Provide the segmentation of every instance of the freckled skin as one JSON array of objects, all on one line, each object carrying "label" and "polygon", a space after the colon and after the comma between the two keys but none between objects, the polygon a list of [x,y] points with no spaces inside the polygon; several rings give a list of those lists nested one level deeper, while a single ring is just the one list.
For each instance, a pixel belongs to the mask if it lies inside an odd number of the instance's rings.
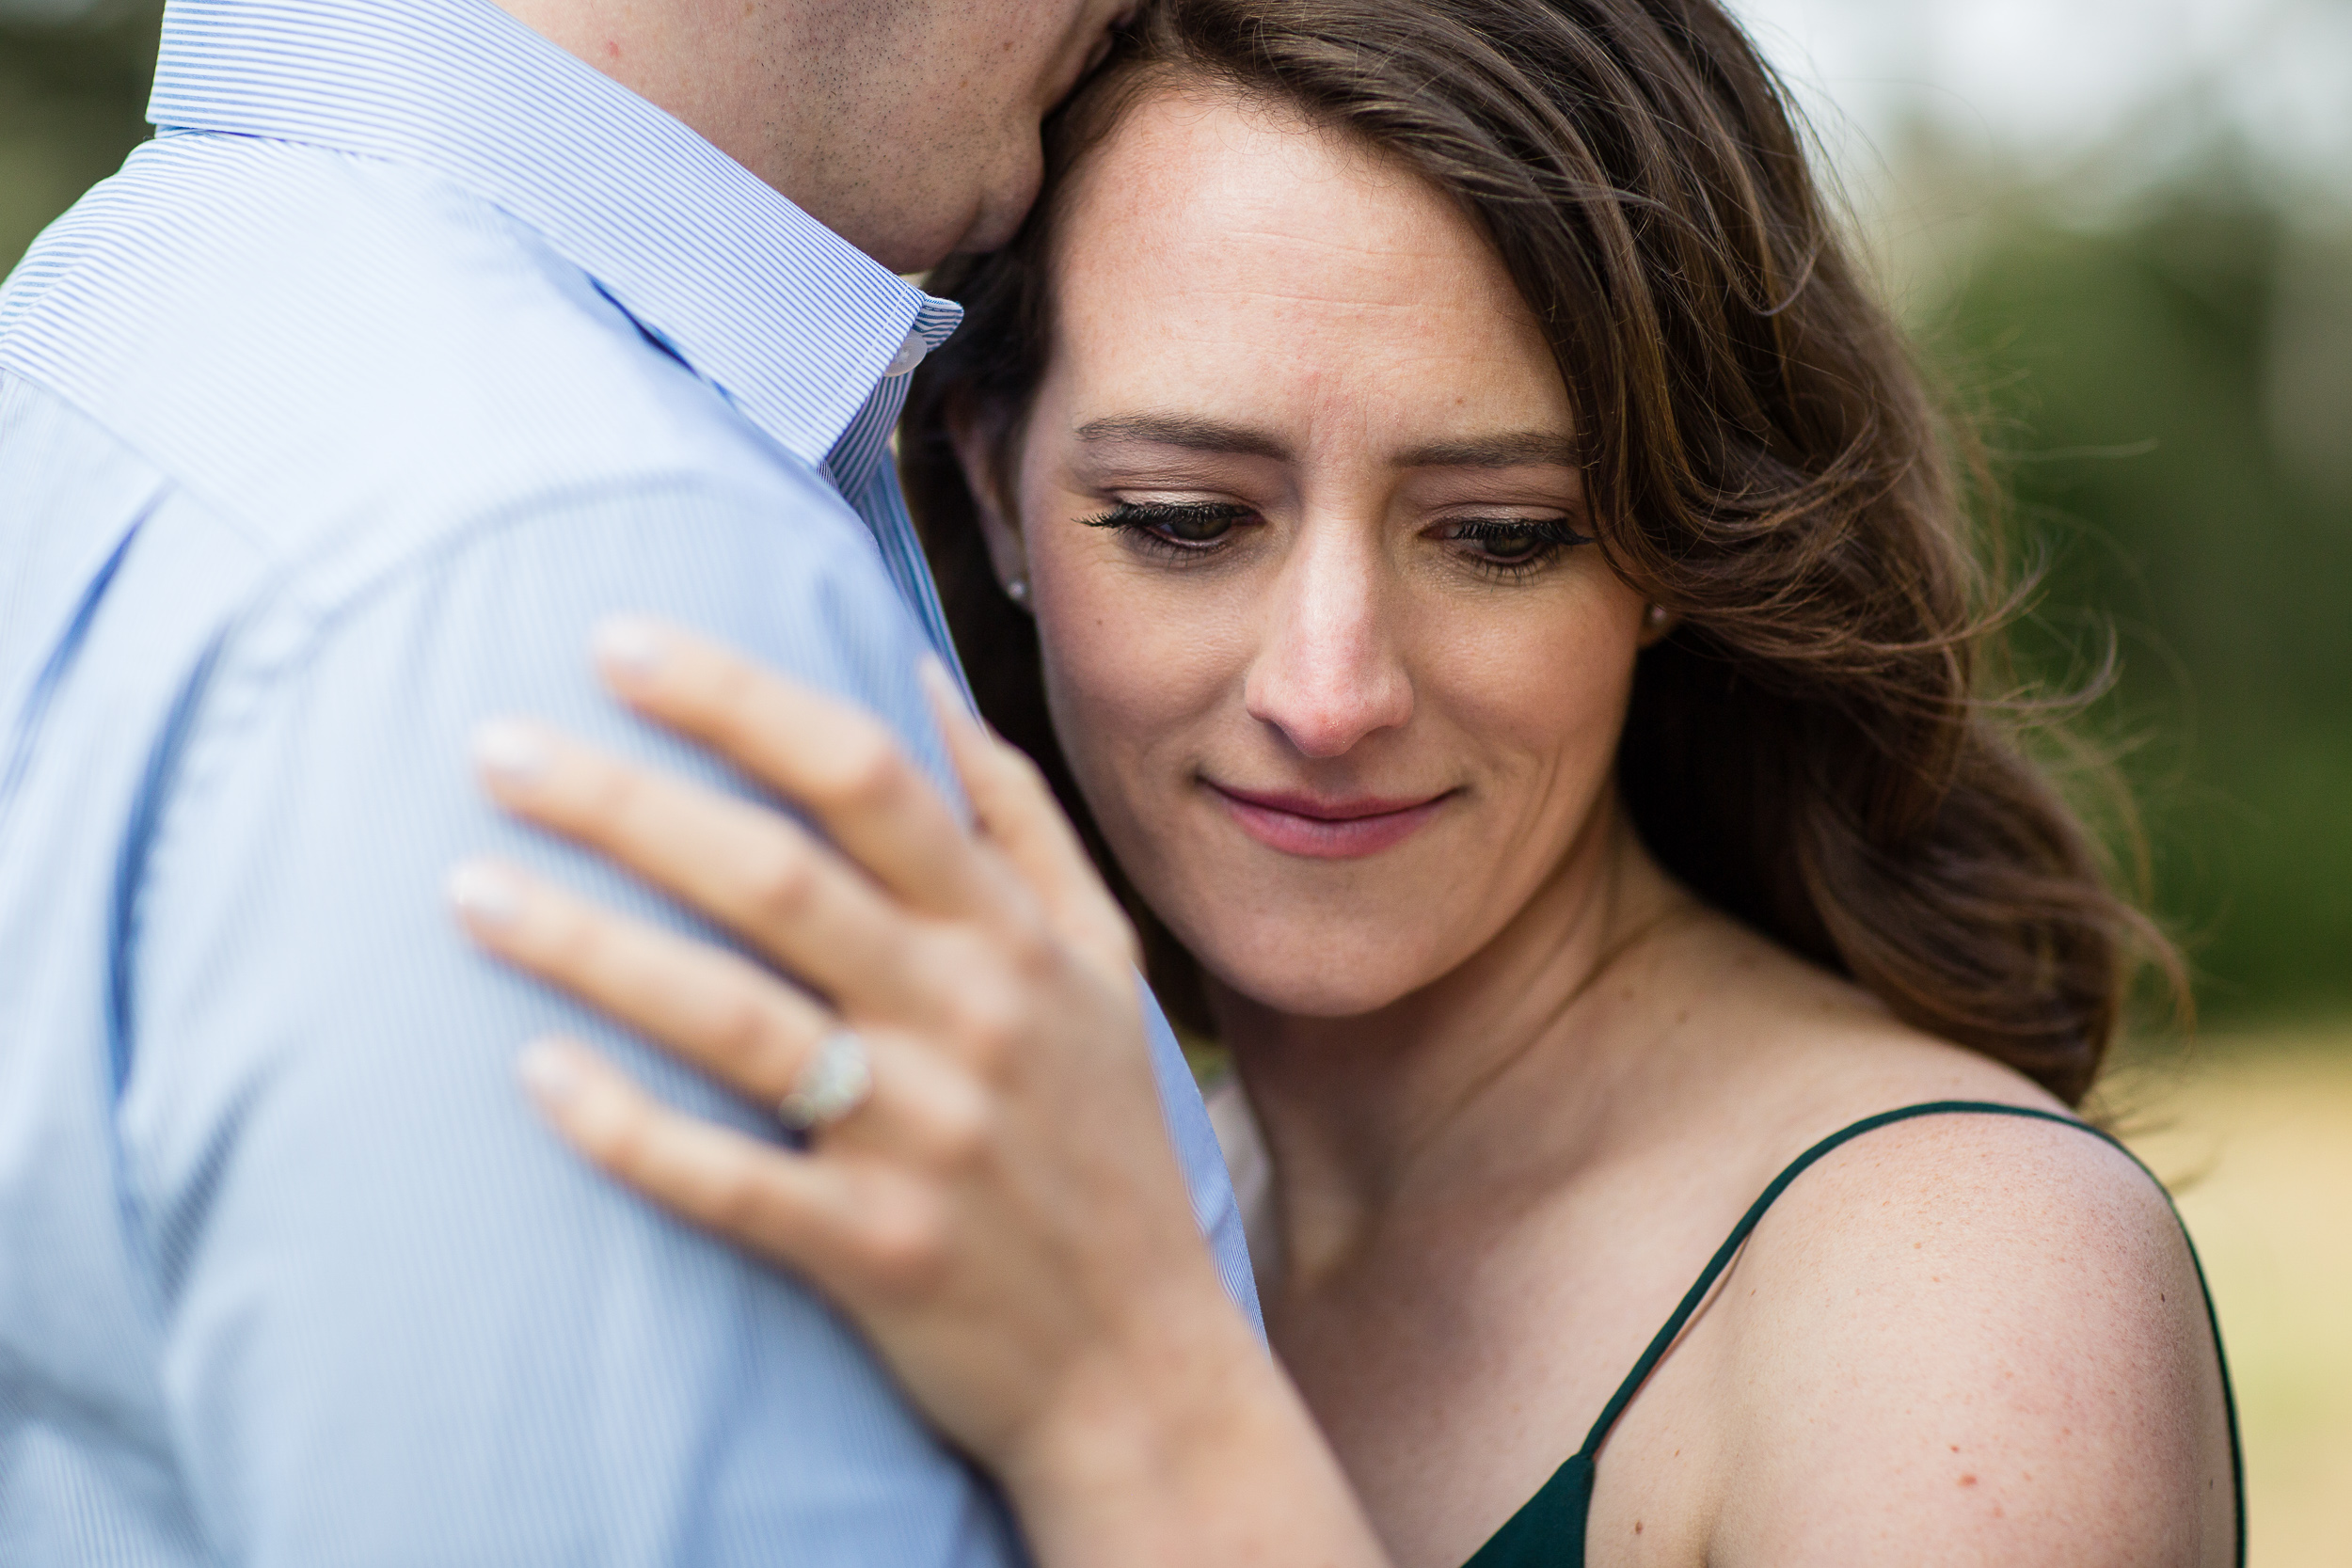
[{"label": "freckled skin", "polygon": [[[1465,521],[1584,523],[1574,460],[1428,461],[1431,448],[1573,442],[1576,422],[1547,347],[1497,261],[1444,196],[1281,114],[1201,93],[1155,93],[1089,161],[1056,266],[1061,335],[1009,474],[959,433],[977,494],[1014,498],[988,528],[1000,571],[1031,579],[1055,721],[1088,799],[1138,886],[1200,958],[1277,1172],[1264,1285],[1269,1334],[1400,1568],[1453,1568],[1544,1482],[1754,1194],[1795,1153],[1836,1127],[1893,1105],[1955,1097],[2049,1107],[2045,1094],[1988,1060],[1902,1028],[1874,1001],[1699,905],[1651,863],[1618,805],[1611,768],[1644,632],[1641,597],[1583,546],[1507,578],[1478,564]],[[1603,1451],[1592,1514],[1593,1560],[1735,1567],[1988,1561],[2088,1568],[2227,1562],[2231,1533],[2218,1385],[2188,1259],[2157,1194],[2114,1152],[2065,1128],[1985,1120],[1888,1128],[1820,1163],[1787,1194]],[[501,0],[520,20],[676,116],[883,264],[909,271],[1009,236],[1039,180],[1038,120],[1097,56],[1118,0]],[[1216,784],[1305,797],[1420,800],[1428,819],[1378,854],[1320,859],[1269,847],[1212,790]],[[1085,518],[1123,503],[1205,500],[1247,514],[1232,549],[1183,566]],[[1257,433],[1256,454],[1083,437],[1105,418],[1188,419]]]},{"label": "freckled skin", "polygon": [[[1454,206],[1416,181],[1269,118],[1169,103],[1138,115],[1085,176],[1070,231],[1122,234],[1127,244],[1073,247],[1061,260],[1057,296],[1062,346],[1032,408],[1021,471],[1022,537],[1056,721],[1103,829],[1148,899],[1225,986],[1291,1012],[1349,1018],[1393,1003],[1488,946],[1580,836],[1596,826],[1640,639],[1643,601],[1586,546],[1520,581],[1480,577],[1425,532],[1464,512],[1581,516],[1580,474],[1558,463],[1470,472],[1406,468],[1397,453],[1504,432],[1572,433],[1573,420],[1547,347],[1499,263]],[[1306,861],[1267,850],[1240,833],[1203,779],[1248,787],[1420,800],[1453,792],[1431,824],[1393,850],[1358,862]],[[1226,559],[1178,572],[1080,519],[1141,496],[1242,499],[1264,518]],[[1079,442],[1073,434],[1092,421],[1154,408],[1264,431],[1297,454],[1294,462]]]},{"label": "freckled skin", "polygon": [[[1147,97],[1082,167],[1054,263],[1057,340],[1006,473],[977,425],[956,431],[1000,578],[1027,580],[1057,735],[1105,835],[1142,894],[1199,958],[1275,1169],[1261,1274],[1270,1335],[1398,1564],[1454,1568],[1565,1460],[1723,1235],[1782,1164],[1828,1132],[1890,1106],[1951,1098],[2055,1108],[2036,1086],[1985,1058],[1904,1029],[1876,1002],[1694,902],[1648,859],[1615,799],[1613,759],[1644,634],[1642,599],[1584,546],[1510,581],[1467,570],[1447,521],[1473,513],[1582,517],[1573,462],[1465,470],[1415,466],[1405,455],[1508,432],[1575,436],[1558,369],[1499,263],[1442,194],[1268,107],[1182,88]],[[2229,1561],[2227,1449],[2211,1346],[2179,1233],[2146,1179],[2103,1144],[2047,1124],[1969,1118],[1885,1128],[1825,1159],[1788,1191],[1611,1439],[1597,1474],[1590,1561],[1744,1568],[1803,1563],[2206,1564]],[[1211,784],[1306,795],[1440,801],[1410,837],[1359,858],[1303,858],[1254,839]],[[1120,505],[1216,502],[1242,514],[1211,554],[1176,559],[1131,529],[1089,526]],[[1134,433],[1175,420],[1221,432],[1216,451]]]}]

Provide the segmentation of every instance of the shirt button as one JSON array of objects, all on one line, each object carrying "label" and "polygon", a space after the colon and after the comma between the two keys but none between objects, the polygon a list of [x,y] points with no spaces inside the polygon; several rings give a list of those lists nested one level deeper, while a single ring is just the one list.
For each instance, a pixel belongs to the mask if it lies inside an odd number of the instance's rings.
[{"label": "shirt button", "polygon": [[918,331],[911,330],[884,370],[884,378],[906,375],[914,371],[927,356],[930,345]]}]

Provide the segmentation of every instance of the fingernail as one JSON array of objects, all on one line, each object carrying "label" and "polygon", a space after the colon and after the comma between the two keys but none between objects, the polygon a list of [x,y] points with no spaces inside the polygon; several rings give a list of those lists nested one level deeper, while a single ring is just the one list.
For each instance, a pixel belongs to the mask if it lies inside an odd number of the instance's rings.
[{"label": "fingernail", "polygon": [[519,917],[523,903],[523,889],[516,878],[505,869],[486,861],[470,861],[456,867],[448,879],[447,891],[451,902],[468,920],[485,927],[500,927],[510,926]]},{"label": "fingernail", "polygon": [[552,1041],[542,1041],[527,1046],[516,1061],[517,1077],[531,1095],[543,1105],[551,1108],[562,1106],[576,1098],[584,1085],[584,1077],[571,1052]]},{"label": "fingernail", "polygon": [[659,673],[667,651],[667,639],[660,628],[642,617],[619,616],[607,619],[596,627],[592,637],[592,649],[601,667],[611,675],[628,681],[645,681]]},{"label": "fingernail", "polygon": [[550,754],[547,740],[532,727],[515,721],[500,720],[484,723],[473,733],[472,751],[476,763],[485,773],[507,783],[519,784],[532,782],[547,770]]}]

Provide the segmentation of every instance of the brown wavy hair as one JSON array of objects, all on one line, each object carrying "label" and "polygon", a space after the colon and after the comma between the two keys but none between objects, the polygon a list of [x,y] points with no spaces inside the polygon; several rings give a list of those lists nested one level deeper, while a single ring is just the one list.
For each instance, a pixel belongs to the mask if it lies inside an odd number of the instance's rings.
[{"label": "brown wavy hair", "polygon": [[1785,89],[1735,23],[1709,0],[1164,0],[1127,30],[1110,65],[1048,126],[1046,195],[1009,249],[945,267],[930,286],[965,305],[964,328],[920,370],[901,437],[902,472],[984,713],[1040,762],[1143,932],[1153,983],[1178,1020],[1204,1026],[1197,967],[1134,896],[1092,826],[1046,718],[1035,626],[1000,594],[946,430],[951,410],[977,420],[1009,457],[1051,350],[1049,267],[1068,175],[1144,92],[1176,85],[1278,105],[1356,140],[1454,196],[1489,239],[1548,333],[1573,404],[1598,547],[1623,579],[1680,619],[1640,660],[1618,762],[1621,796],[1647,847],[1684,885],[1791,950],[1855,981],[1912,1025],[1986,1053],[2076,1104],[2090,1088],[2117,1024],[2137,953],[2171,957],[2150,923],[2111,889],[2098,845],[2024,747],[2022,710],[1984,695],[2002,670],[2001,630],[2018,599],[1999,583],[1974,444],[1926,393],[1901,338],[1862,281],[1813,179]]}]

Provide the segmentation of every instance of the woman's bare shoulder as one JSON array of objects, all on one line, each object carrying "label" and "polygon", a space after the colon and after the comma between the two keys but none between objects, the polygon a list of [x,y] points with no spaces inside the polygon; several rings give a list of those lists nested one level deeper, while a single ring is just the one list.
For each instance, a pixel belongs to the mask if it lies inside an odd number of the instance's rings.
[{"label": "woman's bare shoulder", "polygon": [[[2218,1366],[2192,1255],[2161,1190],[2121,1150],[2078,1127],[1996,1114],[1927,1116],[1879,1127],[1831,1152],[1789,1187],[1759,1226],[1718,1301],[1743,1389],[1730,1423],[1746,1458],[1720,1521],[1719,1561],[1871,1560],[1889,1538],[1949,1552],[1955,1560],[2085,1564],[2226,1563],[2232,1538],[2230,1464]],[[2014,1095],[1931,1095],[2033,1103],[2022,1079]]]},{"label": "woman's bare shoulder", "polygon": [[[2018,1071],[1981,1053],[1924,1033],[1899,1021],[1885,1005],[1850,980],[1823,970],[1724,916],[1700,924],[1677,959],[1684,983],[1706,997],[1694,1016],[1702,1066],[1730,1068],[1730,1082],[1708,1073],[1713,1087],[1735,1100],[1741,1123],[1763,1133],[1758,1154],[1790,1155],[1818,1136],[1881,1111],[1938,1101],[1980,1101],[2053,1113],[2068,1109],[2059,1100]],[[1804,1140],[1782,1149],[1772,1135]]]},{"label": "woman's bare shoulder", "polygon": [[[2233,1541],[2230,1450],[2219,1368],[2193,1256],[2162,1190],[2126,1153],[2083,1127],[2036,1117],[1954,1112],[1897,1120],[1862,1133],[1820,1158],[1780,1195],[1724,1278],[1700,1326],[1717,1341],[1729,1465],[1708,1555],[1723,1564],[1904,1560],[2071,1564],[2228,1564]],[[1722,1032],[1740,1040],[1730,1074],[1699,1095],[1725,1146],[1746,1145],[1750,1192],[1819,1139],[1880,1113],[1938,1101],[1980,1101],[2067,1117],[2067,1107],[2023,1075],[1979,1053],[1910,1029],[1862,991],[1745,932],[1709,938]]]}]

